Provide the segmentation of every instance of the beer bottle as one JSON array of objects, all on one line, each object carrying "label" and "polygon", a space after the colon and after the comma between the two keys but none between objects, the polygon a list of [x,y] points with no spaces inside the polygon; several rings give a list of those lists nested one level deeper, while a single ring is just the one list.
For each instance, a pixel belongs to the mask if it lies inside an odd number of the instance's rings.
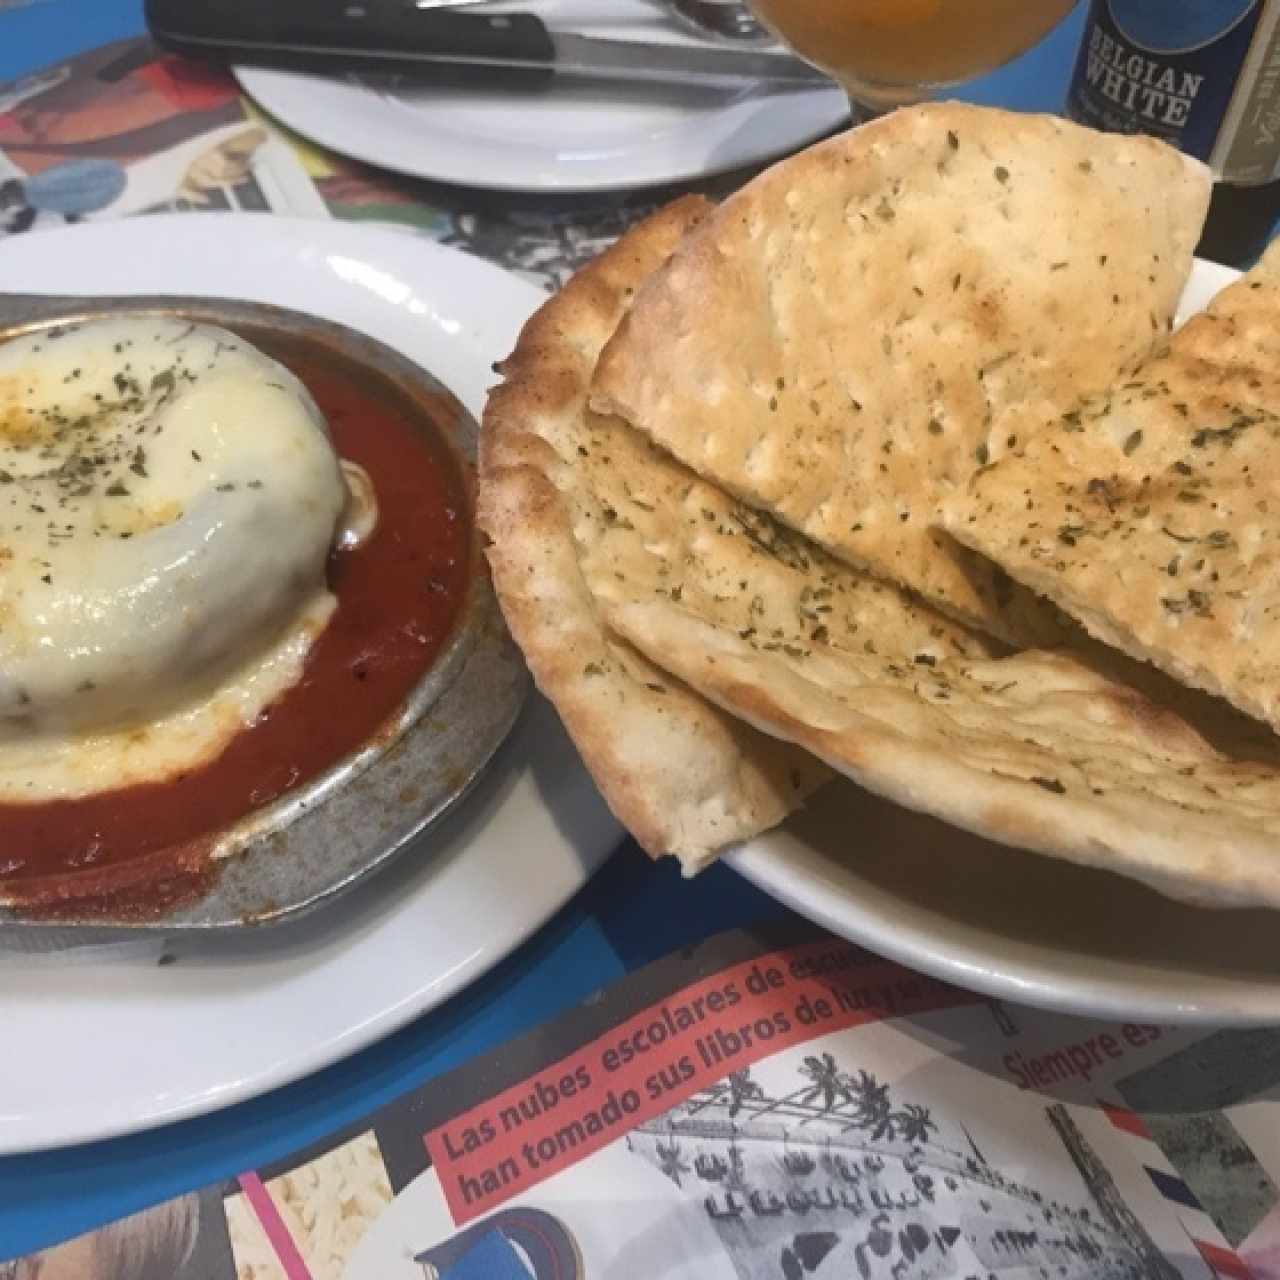
[{"label": "beer bottle", "polygon": [[1212,165],[1217,182],[1198,254],[1232,265],[1245,266],[1259,253],[1280,217],[1280,0],[1093,0],[1069,92],[1067,112],[1075,120],[1102,130],[1155,135]]}]

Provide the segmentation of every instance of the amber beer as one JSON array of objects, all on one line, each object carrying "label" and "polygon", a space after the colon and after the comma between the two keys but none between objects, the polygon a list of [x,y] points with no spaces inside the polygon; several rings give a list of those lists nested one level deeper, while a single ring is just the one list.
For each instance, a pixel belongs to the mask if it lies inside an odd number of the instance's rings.
[{"label": "amber beer", "polygon": [[838,80],[858,102],[881,107],[916,100],[930,89],[962,81],[1000,66],[1034,44],[1071,10],[1075,0],[751,0],[762,21],[799,54]]}]

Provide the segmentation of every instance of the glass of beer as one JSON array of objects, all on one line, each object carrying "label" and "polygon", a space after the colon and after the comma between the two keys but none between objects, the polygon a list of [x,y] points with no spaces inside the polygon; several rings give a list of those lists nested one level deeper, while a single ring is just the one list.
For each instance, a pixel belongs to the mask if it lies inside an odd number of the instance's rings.
[{"label": "glass of beer", "polygon": [[749,0],[760,20],[797,54],[834,78],[848,92],[855,121],[923,98],[936,90],[997,68],[1033,45],[1070,11],[1076,0]]}]

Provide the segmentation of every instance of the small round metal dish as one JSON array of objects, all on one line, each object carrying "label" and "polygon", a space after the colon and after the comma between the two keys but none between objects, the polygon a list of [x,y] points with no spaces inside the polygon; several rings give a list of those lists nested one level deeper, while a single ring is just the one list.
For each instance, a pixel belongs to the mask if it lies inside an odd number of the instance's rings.
[{"label": "small round metal dish", "polygon": [[444,446],[466,492],[469,545],[468,580],[451,630],[443,647],[399,711],[354,753],[190,850],[160,851],[100,872],[92,869],[0,887],[0,928],[56,925],[164,931],[236,929],[294,917],[353,886],[415,842],[468,792],[515,723],[531,683],[519,652],[507,632],[491,587],[474,520],[476,422],[450,391],[423,369],[381,343],[344,326],[286,309],[234,300],[176,297],[69,298],[11,295],[0,298],[0,342],[28,331],[106,314],[154,314],[225,326],[285,364],[323,360],[395,403],[412,424]]}]

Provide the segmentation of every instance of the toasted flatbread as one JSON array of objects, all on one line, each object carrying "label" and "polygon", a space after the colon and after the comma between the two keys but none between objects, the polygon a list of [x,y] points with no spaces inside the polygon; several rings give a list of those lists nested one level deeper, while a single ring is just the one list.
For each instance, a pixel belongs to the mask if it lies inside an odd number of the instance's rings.
[{"label": "toasted flatbread", "polygon": [[1192,259],[1211,189],[1208,169],[1155,140],[1098,134],[1054,117],[1014,114],[953,103],[900,110],[775,165],[724,202],[645,286],[602,355],[593,381],[592,408],[621,415],[699,473],[805,534],[848,562],[918,592],[946,612],[1017,645],[1059,637],[1056,615],[932,527],[939,499],[1085,393],[1108,385],[1165,336]]},{"label": "toasted flatbread", "polygon": [[1280,243],[1255,268],[1177,332],[1162,351],[1109,393],[1074,407],[1014,455],[975,475],[967,492],[950,497],[942,509],[947,528],[1080,620],[1093,635],[1280,728],[1280,335]]},{"label": "toasted flatbread", "polygon": [[504,615],[540,688],[554,705],[611,809],[651,855],[674,853],[693,871],[724,846],[777,824],[829,773],[814,758],[725,714],[648,662],[626,642],[607,632],[581,573],[579,559],[607,527],[606,515],[629,474],[624,470],[582,466],[593,439],[584,401],[595,360],[642,280],[658,267],[710,206],[692,197],[671,206],[631,231],[617,245],[582,270],[528,321],[513,353],[499,368],[505,380],[488,399],[481,432],[479,522],[491,541],[487,553]]},{"label": "toasted flatbread", "polygon": [[1251,720],[1242,727],[1223,704],[1199,707],[1216,743],[1171,708],[1205,696],[1173,689],[1170,700],[1158,704],[1071,652],[1026,651],[1000,660],[911,660],[814,643],[767,647],[723,622],[699,593],[675,601],[646,592],[642,584],[629,602],[620,590],[606,612],[612,626],[668,671],[735,715],[808,750],[873,792],[999,842],[1130,876],[1174,898],[1205,906],[1280,906],[1280,765],[1274,740]]}]

